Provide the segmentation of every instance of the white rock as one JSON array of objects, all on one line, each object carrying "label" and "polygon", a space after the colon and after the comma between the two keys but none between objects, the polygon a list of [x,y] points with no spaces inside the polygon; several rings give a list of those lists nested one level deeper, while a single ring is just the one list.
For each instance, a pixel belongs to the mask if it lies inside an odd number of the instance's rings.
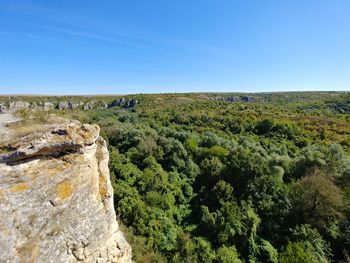
[{"label": "white rock", "polygon": [[78,123],[68,123],[59,125],[44,125],[37,133],[28,135],[10,142],[5,146],[12,151],[2,155],[2,162],[0,162],[0,239],[1,256],[0,262],[16,263],[34,262],[53,263],[84,262],[106,262],[112,258],[114,262],[131,262],[131,248],[118,228],[113,203],[113,192],[110,181],[108,166],[109,156],[105,141],[99,135],[99,127],[94,125],[82,125]]}]

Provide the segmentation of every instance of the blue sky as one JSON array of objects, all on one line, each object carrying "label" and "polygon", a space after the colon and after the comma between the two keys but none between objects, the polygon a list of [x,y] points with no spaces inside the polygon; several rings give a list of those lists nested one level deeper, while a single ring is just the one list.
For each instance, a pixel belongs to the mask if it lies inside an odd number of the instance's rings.
[{"label": "blue sky", "polygon": [[169,92],[229,91],[255,92],[264,91],[310,90],[350,90],[350,1],[346,0],[211,0],[106,0],[102,1],[90,0],[24,0],[0,0],[0,94],[103,94],[113,94]]}]

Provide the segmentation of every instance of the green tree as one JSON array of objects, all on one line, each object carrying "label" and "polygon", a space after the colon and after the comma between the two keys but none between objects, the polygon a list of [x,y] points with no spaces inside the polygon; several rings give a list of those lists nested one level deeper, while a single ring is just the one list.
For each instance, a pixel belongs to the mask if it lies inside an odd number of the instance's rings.
[{"label": "green tree", "polygon": [[[308,242],[299,242],[295,243],[289,242],[285,248],[282,251],[279,256],[279,262],[282,263],[320,263],[319,259],[317,257],[314,253],[312,245]],[[324,261],[322,262],[326,262],[328,261]]]},{"label": "green tree", "polygon": [[242,262],[236,249],[234,246],[230,246],[228,247],[224,245],[218,249],[216,256],[216,261],[214,262],[221,263],[240,263]]},{"label": "green tree", "polygon": [[295,220],[300,223],[307,223],[319,229],[326,230],[329,222],[343,218],[345,206],[344,200],[340,190],[336,185],[319,170],[315,170],[311,175],[302,178],[294,185],[292,194],[293,204],[292,213],[296,216]]}]

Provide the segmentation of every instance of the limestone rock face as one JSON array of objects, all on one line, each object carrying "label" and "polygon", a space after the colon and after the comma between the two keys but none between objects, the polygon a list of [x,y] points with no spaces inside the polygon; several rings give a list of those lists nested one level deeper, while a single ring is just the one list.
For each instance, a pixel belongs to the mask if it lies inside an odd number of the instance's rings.
[{"label": "limestone rock face", "polygon": [[24,109],[28,109],[30,107],[30,103],[23,101],[12,101],[14,102],[10,102],[9,107],[9,108],[13,110]]},{"label": "limestone rock face", "polygon": [[58,109],[61,110],[65,110],[69,109],[70,110],[78,108],[83,105],[83,102],[75,102],[77,103],[73,102],[69,101],[70,102],[65,101],[61,101],[58,105]]},{"label": "limestone rock face", "polygon": [[69,102],[65,101],[63,101],[58,104],[58,109],[61,110],[69,109],[70,107],[70,106]]},{"label": "limestone rock face", "polygon": [[54,109],[54,104],[50,102],[39,102],[39,106],[44,110],[49,110]]},{"label": "limestone rock face", "polygon": [[21,138],[14,138],[0,146],[0,262],[14,263],[41,262],[45,263],[94,262],[131,262],[131,249],[118,227],[113,206],[113,193],[110,181],[108,165],[109,156],[105,141],[99,135],[99,127],[92,125],[83,125],[76,122],[72,123],[67,122],[59,125],[43,125],[39,132],[29,134]]}]

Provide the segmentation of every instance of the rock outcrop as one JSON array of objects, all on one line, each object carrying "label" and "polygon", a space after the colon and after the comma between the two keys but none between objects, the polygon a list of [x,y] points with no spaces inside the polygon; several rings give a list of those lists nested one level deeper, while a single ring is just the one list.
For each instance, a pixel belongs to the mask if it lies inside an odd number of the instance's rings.
[{"label": "rock outcrop", "polygon": [[12,101],[14,102],[10,102],[9,107],[9,108],[14,110],[21,109],[28,109],[30,107],[30,103],[25,101]]},{"label": "rock outcrop", "polygon": [[213,101],[217,101],[234,102],[251,102],[255,101],[254,97],[250,96],[229,96],[225,97],[210,97],[209,100]]},{"label": "rock outcrop", "polygon": [[29,102],[25,101],[16,100],[12,101],[12,100],[6,102],[0,102],[0,110],[5,111],[6,109],[10,111],[15,111],[23,109],[42,110],[46,111],[55,109],[62,110],[70,110],[81,109],[85,110],[100,109],[105,109],[113,107],[119,107],[127,109],[135,108],[139,103],[138,99],[133,99],[120,98],[115,100],[108,104],[104,101],[89,100],[84,102],[82,101],[71,101],[61,100]]},{"label": "rock outcrop", "polygon": [[41,102],[40,101],[39,106],[41,106],[43,110],[49,110],[54,109],[54,104],[50,102]]},{"label": "rock outcrop", "polygon": [[139,102],[135,99],[130,99],[120,98],[122,99],[117,99],[113,101],[113,102],[108,105],[109,108],[115,107],[119,107],[119,106],[125,109],[134,108],[136,107]]},{"label": "rock outcrop", "polygon": [[94,262],[131,262],[131,249],[118,227],[113,206],[113,192],[110,181],[108,166],[109,156],[105,141],[99,135],[99,127],[92,125],[83,125],[77,122],[67,122],[62,124],[51,124],[43,125],[38,132],[30,133],[21,138],[13,138],[0,144],[0,262],[17,263],[41,262],[45,263]]},{"label": "rock outcrop", "polygon": [[70,109],[70,110],[78,108],[82,105],[83,105],[83,102],[74,102],[68,101],[70,102],[65,101],[61,101],[58,105],[57,108],[60,110],[65,110]]}]

